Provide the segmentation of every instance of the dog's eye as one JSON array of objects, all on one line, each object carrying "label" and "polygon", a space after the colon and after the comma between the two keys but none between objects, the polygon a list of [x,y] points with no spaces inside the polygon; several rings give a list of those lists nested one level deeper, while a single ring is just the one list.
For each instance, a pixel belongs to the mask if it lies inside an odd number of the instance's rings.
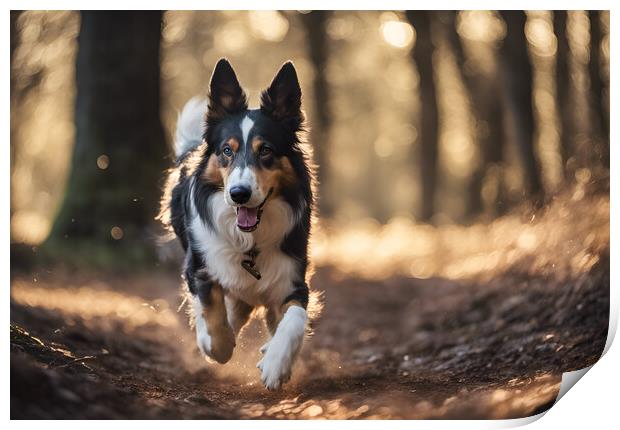
[{"label": "dog's eye", "polygon": [[262,157],[266,157],[271,155],[272,153],[272,149],[266,146],[262,146],[260,150],[259,155]]},{"label": "dog's eye", "polygon": [[229,146],[225,146],[223,150],[222,152],[223,152],[225,156],[230,157],[233,155],[233,151],[232,150]]}]

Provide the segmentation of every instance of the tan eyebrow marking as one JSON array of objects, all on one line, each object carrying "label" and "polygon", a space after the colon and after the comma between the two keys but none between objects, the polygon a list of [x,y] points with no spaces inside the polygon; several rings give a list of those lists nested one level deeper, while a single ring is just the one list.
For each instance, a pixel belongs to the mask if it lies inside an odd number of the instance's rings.
[{"label": "tan eyebrow marking", "polygon": [[257,136],[253,138],[251,144],[253,152],[258,152],[263,142],[264,142],[263,139],[258,136]]},{"label": "tan eyebrow marking", "polygon": [[236,138],[232,137],[225,142],[231,147],[231,148],[234,152],[238,152],[239,148],[240,145],[238,140]]}]

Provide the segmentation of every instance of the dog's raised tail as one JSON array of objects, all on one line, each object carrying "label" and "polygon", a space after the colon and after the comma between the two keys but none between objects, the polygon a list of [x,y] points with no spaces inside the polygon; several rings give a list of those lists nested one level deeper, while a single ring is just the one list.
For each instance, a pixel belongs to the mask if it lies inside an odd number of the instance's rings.
[{"label": "dog's raised tail", "polygon": [[205,127],[205,115],[207,107],[207,100],[198,97],[194,97],[187,102],[178,117],[177,126],[175,136],[175,155],[178,160],[185,154],[201,144]]}]

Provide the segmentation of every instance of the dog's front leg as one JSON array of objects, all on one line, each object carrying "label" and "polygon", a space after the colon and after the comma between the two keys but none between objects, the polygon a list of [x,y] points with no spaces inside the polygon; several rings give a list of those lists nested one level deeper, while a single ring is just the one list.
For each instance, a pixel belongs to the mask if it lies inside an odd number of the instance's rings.
[{"label": "dog's front leg", "polygon": [[260,350],[265,354],[257,365],[261,372],[261,379],[266,388],[270,390],[275,390],[290,379],[293,365],[301,347],[306,329],[307,315],[305,307],[307,300],[293,300],[288,300],[278,309],[269,309],[267,316],[267,323],[273,336],[271,340]]},{"label": "dog's front leg", "polygon": [[217,282],[213,281],[205,271],[201,270],[195,274],[194,279],[195,293],[193,298],[194,302],[194,313],[197,345],[202,352],[216,361],[223,364],[230,360],[235,346],[235,336],[228,322],[223,288]]}]

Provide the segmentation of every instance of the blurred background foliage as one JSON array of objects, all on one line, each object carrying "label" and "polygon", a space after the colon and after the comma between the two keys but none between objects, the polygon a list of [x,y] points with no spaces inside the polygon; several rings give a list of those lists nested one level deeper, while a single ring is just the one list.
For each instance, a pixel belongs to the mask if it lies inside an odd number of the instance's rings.
[{"label": "blurred background foliage", "polygon": [[[11,20],[11,243],[35,246],[58,239],[90,238],[98,243],[116,244],[157,235],[152,222],[164,168],[171,164],[172,140],[177,114],[191,96],[205,95],[211,71],[219,57],[229,57],[253,105],[282,62],[292,59],[300,75],[315,157],[319,164],[321,231],[336,231],[345,227],[375,230],[382,225],[467,224],[490,221],[523,203],[540,207],[566,188],[585,194],[585,185],[607,192],[609,160],[609,13],[605,11],[533,12],[271,11],[163,12],[147,17],[162,29],[160,40],[140,28],[146,12],[99,13],[12,11]],[[123,65],[130,64],[156,85],[143,84]],[[152,135],[139,134],[144,129],[156,130]],[[139,138],[126,131],[134,126]],[[151,114],[134,111],[139,105]],[[74,202],[77,193],[85,202]],[[113,49],[114,33],[119,47]],[[146,163],[154,168],[137,169]]]}]

